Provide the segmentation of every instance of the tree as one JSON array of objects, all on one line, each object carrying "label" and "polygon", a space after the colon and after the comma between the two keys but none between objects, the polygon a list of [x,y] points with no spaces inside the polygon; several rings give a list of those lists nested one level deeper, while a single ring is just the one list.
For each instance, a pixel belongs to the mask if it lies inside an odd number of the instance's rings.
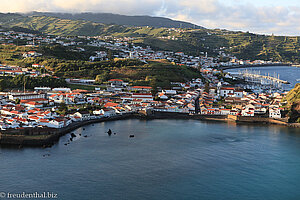
[{"label": "tree", "polygon": [[97,75],[95,81],[101,83],[105,82],[105,80],[106,82],[109,76],[109,73],[106,71],[105,71],[101,74]]},{"label": "tree", "polygon": [[20,99],[18,97],[15,101],[16,104],[20,104]]},{"label": "tree", "polygon": [[208,81],[205,85],[204,91],[208,93],[209,93],[210,87]]},{"label": "tree", "polygon": [[108,59],[111,60],[113,59],[112,51],[109,49],[107,55]]}]

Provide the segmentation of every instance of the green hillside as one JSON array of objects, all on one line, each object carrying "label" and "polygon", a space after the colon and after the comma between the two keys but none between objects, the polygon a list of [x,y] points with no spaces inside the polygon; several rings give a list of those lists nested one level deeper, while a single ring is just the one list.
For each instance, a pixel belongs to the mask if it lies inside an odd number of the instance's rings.
[{"label": "green hillside", "polygon": [[112,24],[130,26],[148,26],[160,28],[161,27],[174,28],[178,28],[180,27],[185,28],[193,28],[202,29],[203,27],[187,22],[182,21],[178,21],[163,17],[140,16],[131,16],[123,15],[108,13],[93,13],[89,12],[79,13],[66,13],[44,12],[32,12],[25,14],[29,16],[33,15],[38,16],[45,16],[56,17],[64,19],[75,20],[85,20],[94,22],[99,23],[108,24]]},{"label": "green hillside", "polygon": [[122,37],[126,36],[137,38],[134,42],[140,45],[149,45],[156,50],[182,51],[188,54],[197,56],[202,55],[207,51],[209,56],[217,56],[220,50],[235,56],[240,59],[257,60],[255,59],[300,63],[300,37],[274,36],[259,35],[250,33],[229,31],[225,30],[191,29],[178,29],[145,27],[129,27],[118,25],[109,25],[80,20],[73,20],[42,16],[25,16],[14,14],[0,14],[0,22],[3,27],[9,28],[31,30],[54,35],[66,35],[75,36],[79,35],[94,36],[96,35]]},{"label": "green hillside", "polygon": [[300,123],[300,84],[296,84],[295,88],[290,91],[289,92],[284,100],[285,101],[287,101],[287,106],[289,110],[290,110],[288,114],[290,118],[290,122],[296,122]]}]

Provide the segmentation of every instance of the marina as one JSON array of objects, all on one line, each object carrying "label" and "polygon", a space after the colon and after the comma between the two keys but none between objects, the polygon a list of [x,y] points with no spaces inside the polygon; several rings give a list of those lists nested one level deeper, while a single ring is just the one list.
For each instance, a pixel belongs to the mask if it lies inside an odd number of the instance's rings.
[{"label": "marina", "polygon": [[245,89],[249,89],[258,92],[282,92],[287,91],[293,88],[295,84],[299,82],[300,78],[300,68],[293,67],[289,66],[278,66],[273,68],[271,67],[259,67],[243,69],[244,70],[238,69],[229,69],[225,71],[230,73],[230,75],[236,79],[241,79],[246,81],[242,84],[238,84],[238,86]]}]

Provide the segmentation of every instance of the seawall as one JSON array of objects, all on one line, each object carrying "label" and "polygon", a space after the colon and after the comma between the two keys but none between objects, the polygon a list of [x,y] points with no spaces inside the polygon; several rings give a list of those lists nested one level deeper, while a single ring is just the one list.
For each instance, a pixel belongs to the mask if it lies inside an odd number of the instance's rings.
[{"label": "seawall", "polygon": [[5,131],[0,132],[0,145],[13,145],[21,147],[27,146],[50,147],[58,141],[60,137],[80,127],[91,124],[96,123],[115,120],[134,119],[143,119],[147,120],[156,119],[189,119],[198,120],[213,121],[226,122],[243,123],[252,124],[256,123],[263,124],[274,124],[286,126],[296,128],[300,128],[300,123],[287,123],[283,121],[264,117],[248,117],[229,115],[191,115],[187,113],[161,112],[154,112],[149,115],[144,114],[140,113],[128,114],[106,118],[97,119],[85,121],[74,122],[68,126],[64,128],[59,129],[49,128],[41,128],[19,129],[13,129]]}]

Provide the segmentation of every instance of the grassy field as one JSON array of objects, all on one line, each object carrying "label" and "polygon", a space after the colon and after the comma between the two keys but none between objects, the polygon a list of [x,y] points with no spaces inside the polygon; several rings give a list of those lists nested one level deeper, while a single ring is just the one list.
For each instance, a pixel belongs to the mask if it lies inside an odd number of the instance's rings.
[{"label": "grassy field", "polygon": [[84,90],[95,90],[95,86],[86,85],[74,84],[67,84],[67,87],[72,89],[73,90],[79,89]]}]

